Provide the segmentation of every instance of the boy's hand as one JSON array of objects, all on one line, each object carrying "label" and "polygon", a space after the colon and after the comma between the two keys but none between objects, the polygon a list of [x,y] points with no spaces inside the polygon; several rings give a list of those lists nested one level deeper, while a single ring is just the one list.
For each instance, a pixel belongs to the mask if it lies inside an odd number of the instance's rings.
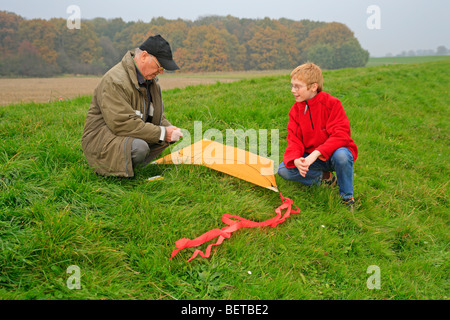
[{"label": "boy's hand", "polygon": [[307,158],[302,157],[294,160],[294,163],[297,168],[302,176],[305,177],[308,170],[309,170],[309,166],[317,160],[317,158],[321,156],[321,153],[316,150],[306,157]]},{"label": "boy's hand", "polygon": [[305,177],[307,172],[309,169],[309,165],[310,165],[307,160],[307,158],[306,158],[300,157],[302,158],[295,159],[294,162],[295,165],[299,171],[302,176]]}]

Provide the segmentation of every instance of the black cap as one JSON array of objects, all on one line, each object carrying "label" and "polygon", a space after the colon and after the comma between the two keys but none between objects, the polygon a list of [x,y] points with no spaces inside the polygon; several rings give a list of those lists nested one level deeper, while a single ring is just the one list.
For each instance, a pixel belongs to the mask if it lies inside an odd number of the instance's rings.
[{"label": "black cap", "polygon": [[163,68],[167,70],[175,70],[179,69],[178,65],[174,61],[172,56],[172,52],[169,44],[160,34],[155,36],[151,36],[139,46],[139,49],[147,51],[151,55],[155,56]]}]

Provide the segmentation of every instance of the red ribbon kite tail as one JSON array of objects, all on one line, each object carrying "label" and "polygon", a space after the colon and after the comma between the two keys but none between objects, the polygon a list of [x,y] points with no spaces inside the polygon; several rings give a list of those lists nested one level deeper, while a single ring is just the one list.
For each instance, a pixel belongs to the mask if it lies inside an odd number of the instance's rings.
[{"label": "red ribbon kite tail", "polygon": [[[187,260],[187,263],[199,255],[207,259],[210,255],[211,251],[213,245],[220,245],[226,238],[230,238],[232,233],[242,227],[264,227],[268,226],[275,227],[289,218],[291,213],[299,213],[300,209],[294,205],[297,210],[292,211],[293,202],[290,198],[283,197],[280,192],[280,196],[282,203],[279,207],[275,209],[276,216],[266,221],[260,222],[251,221],[235,215],[225,214],[222,216],[222,220],[227,226],[221,229],[213,229],[194,239],[183,238],[175,242],[176,248],[172,253],[170,259],[172,259],[179,251],[189,247],[196,247],[213,239],[218,238],[216,242],[212,244],[209,244],[204,252],[196,248],[191,258]],[[283,216],[282,214],[282,210],[286,210]]]}]

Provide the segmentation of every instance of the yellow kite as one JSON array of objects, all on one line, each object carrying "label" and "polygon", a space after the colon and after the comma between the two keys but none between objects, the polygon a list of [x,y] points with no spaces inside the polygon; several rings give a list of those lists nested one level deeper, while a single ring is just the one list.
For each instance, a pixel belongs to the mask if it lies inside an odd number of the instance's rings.
[{"label": "yellow kite", "polygon": [[202,165],[227,174],[247,181],[279,193],[276,183],[273,171],[274,164],[272,160],[238,148],[222,144],[214,141],[203,139],[191,145],[174,152],[153,162],[156,164],[191,164]]}]

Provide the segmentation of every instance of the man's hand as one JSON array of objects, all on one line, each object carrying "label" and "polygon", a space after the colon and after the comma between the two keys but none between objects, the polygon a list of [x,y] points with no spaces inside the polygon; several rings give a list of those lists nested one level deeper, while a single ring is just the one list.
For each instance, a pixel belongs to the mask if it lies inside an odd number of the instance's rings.
[{"label": "man's hand", "polygon": [[166,132],[165,141],[169,143],[178,141],[183,135],[180,129],[174,126],[169,126],[171,127],[166,127]]}]

